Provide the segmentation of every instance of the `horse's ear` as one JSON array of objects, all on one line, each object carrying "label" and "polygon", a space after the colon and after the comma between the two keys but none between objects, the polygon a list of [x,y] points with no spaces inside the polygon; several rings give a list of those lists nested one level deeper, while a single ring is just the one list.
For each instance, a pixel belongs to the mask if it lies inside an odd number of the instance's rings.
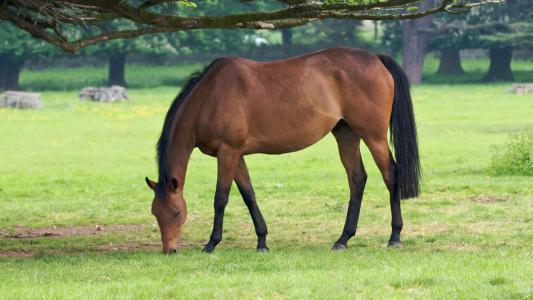
[{"label": "horse's ear", "polygon": [[176,191],[178,189],[179,185],[178,180],[176,178],[172,178],[172,185],[173,191]]},{"label": "horse's ear", "polygon": [[151,180],[147,177],[145,177],[145,180],[149,188],[150,188],[155,191],[156,186],[156,182],[155,182]]}]

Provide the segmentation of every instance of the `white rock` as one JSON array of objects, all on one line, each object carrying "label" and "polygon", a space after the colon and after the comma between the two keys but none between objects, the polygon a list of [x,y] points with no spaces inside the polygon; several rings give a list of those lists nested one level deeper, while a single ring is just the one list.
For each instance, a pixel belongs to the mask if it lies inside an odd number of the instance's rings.
[{"label": "white rock", "polygon": [[30,108],[37,109],[42,107],[41,100],[41,95],[37,93],[22,92],[16,91],[6,91],[0,95],[0,107],[7,107],[21,109],[26,109]]}]

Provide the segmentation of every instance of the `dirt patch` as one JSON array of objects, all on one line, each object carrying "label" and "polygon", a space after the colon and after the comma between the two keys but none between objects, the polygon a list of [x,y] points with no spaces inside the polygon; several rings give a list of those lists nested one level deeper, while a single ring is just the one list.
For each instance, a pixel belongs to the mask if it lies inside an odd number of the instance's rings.
[{"label": "dirt patch", "polygon": [[[17,227],[9,231],[0,231],[0,239],[10,239],[14,240],[46,238],[57,238],[79,236],[90,236],[108,233],[123,233],[150,232],[157,237],[153,239],[139,237],[131,239],[123,243],[100,243],[88,246],[79,247],[75,246],[62,247],[57,249],[51,248],[39,248],[37,249],[25,248],[17,250],[6,250],[0,249],[0,257],[23,258],[37,257],[51,255],[83,255],[89,253],[149,251],[161,251],[161,245],[159,238],[158,229],[155,225],[135,224],[133,225],[92,225],[59,227],[41,228]],[[180,249],[195,248],[201,249],[202,244],[181,241]]]},{"label": "dirt patch", "polygon": [[[0,250],[0,258],[4,257],[11,258],[39,258],[44,256],[65,255],[71,255],[75,256],[80,255],[84,255],[90,253],[107,253],[116,252],[129,253],[137,251],[148,251],[160,253],[161,249],[161,243],[149,243],[141,241],[133,241],[128,243],[114,244],[112,243],[96,245],[80,248],[79,247],[55,249],[47,248],[49,249],[40,249],[30,250],[26,249],[14,250]],[[197,243],[181,242],[179,249],[200,249],[206,243]]]},{"label": "dirt patch", "polygon": [[13,238],[17,239],[26,238],[55,237],[83,236],[94,235],[105,233],[136,232],[143,231],[150,227],[147,225],[141,225],[136,224],[132,225],[88,225],[80,226],[58,227],[54,226],[49,228],[40,228],[18,227],[15,228],[14,232],[8,233],[4,232],[0,232],[0,238]]},{"label": "dirt patch", "polygon": [[479,203],[493,203],[506,201],[510,198],[508,196],[500,195],[488,195],[482,194],[480,195],[479,195],[468,197],[468,200]]},{"label": "dirt patch", "polygon": [[[98,245],[94,250],[104,252],[116,251],[123,252],[129,252],[139,250],[154,250],[161,251],[161,243],[141,243],[133,244],[135,243],[125,244],[121,244],[117,245],[111,243],[103,245]],[[193,243],[181,241],[180,244],[179,249],[193,248],[202,246],[203,244],[198,245]]]},{"label": "dirt patch", "polygon": [[0,251],[0,257],[18,257],[23,258],[32,257],[33,255],[33,253],[29,251],[21,250],[23,251]]}]

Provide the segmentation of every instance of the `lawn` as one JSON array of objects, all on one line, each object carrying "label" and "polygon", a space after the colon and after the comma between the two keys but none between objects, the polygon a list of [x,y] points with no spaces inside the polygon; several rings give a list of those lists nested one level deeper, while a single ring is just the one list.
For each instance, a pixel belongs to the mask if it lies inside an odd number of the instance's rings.
[{"label": "lawn", "polygon": [[[403,245],[402,249],[387,249],[386,244],[390,231],[390,214],[387,192],[373,161],[365,148],[364,159],[369,176],[357,235],[343,253],[329,250],[342,230],[348,199],[348,186],[333,137],[329,136],[313,147],[300,152],[279,156],[255,155],[247,158],[258,201],[269,227],[268,243],[271,253],[255,253],[255,232],[245,207],[234,187],[226,213],[223,241],[212,255],[201,253],[201,246],[209,237],[212,219],[212,201],[215,185],[215,160],[195,151],[190,164],[185,190],[189,213],[181,251],[176,255],[160,255],[159,235],[154,217],[150,213],[151,192],[144,183],[144,176],[155,178],[154,146],[161,128],[164,115],[178,88],[169,86],[150,89],[129,89],[130,102],[109,104],[80,102],[75,91],[43,92],[43,109],[35,111],[0,110],[0,299],[111,298],[320,298],[452,298],[471,299],[492,298],[533,299],[533,178],[525,176],[493,176],[488,170],[494,146],[506,144],[510,133],[533,131],[533,97],[505,94],[506,84],[434,84],[413,88],[424,176],[422,197],[402,202],[404,216]],[[16,233],[53,227],[82,228],[91,232],[29,238],[15,238]]]}]

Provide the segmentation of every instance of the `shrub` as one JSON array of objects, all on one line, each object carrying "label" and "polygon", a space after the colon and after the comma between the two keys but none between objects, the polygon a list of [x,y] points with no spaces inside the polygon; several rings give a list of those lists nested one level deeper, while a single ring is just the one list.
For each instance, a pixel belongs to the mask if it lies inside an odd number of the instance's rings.
[{"label": "shrub", "polygon": [[493,175],[516,175],[533,176],[533,133],[522,133],[511,135],[507,144],[497,147],[495,147],[489,168],[489,172]]}]

